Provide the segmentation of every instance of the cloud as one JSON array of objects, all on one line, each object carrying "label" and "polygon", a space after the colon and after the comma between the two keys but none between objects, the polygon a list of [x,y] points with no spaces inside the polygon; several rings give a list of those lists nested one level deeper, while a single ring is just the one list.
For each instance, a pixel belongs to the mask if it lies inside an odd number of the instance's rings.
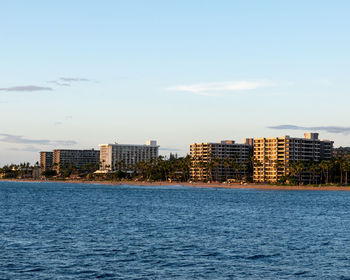
[{"label": "cloud", "polygon": [[176,151],[180,151],[180,150],[176,148],[166,147],[160,147],[159,149],[163,151],[171,151],[169,152],[174,151],[175,152]]},{"label": "cloud", "polygon": [[16,86],[4,88],[0,88],[0,91],[5,91],[9,92],[16,91],[25,92],[42,91],[49,91],[53,90],[53,89],[49,87],[45,87],[30,85],[26,85],[28,86]]},{"label": "cloud", "polygon": [[4,134],[0,133],[1,138],[0,139],[1,142],[13,143],[22,144],[34,144],[45,145],[49,145],[56,146],[54,145],[71,146],[77,144],[77,142],[72,140],[56,140],[36,139],[29,139],[25,138],[22,136],[8,134]]},{"label": "cloud", "polygon": [[28,147],[20,148],[10,148],[7,150],[14,151],[19,151],[30,152],[34,152],[36,153],[40,151],[41,150],[33,146],[26,146]]},{"label": "cloud", "polygon": [[271,82],[260,80],[262,81],[232,81],[222,82],[206,83],[202,83],[187,85],[181,85],[173,86],[166,88],[166,90],[173,91],[179,91],[188,92],[193,94],[211,96],[215,96],[219,95],[218,92],[239,91],[244,91],[258,89],[263,87],[274,86],[275,84]]},{"label": "cloud", "polygon": [[87,81],[91,82],[92,80],[84,78],[79,78],[65,77],[61,77],[57,80],[51,80],[46,82],[59,86],[63,86],[67,87],[71,86],[71,83],[78,82],[87,82]]},{"label": "cloud", "polygon": [[66,83],[63,83],[58,81],[52,80],[53,81],[48,81],[48,83],[50,83],[60,86],[68,86],[69,88],[70,84]]},{"label": "cloud", "polygon": [[54,122],[54,126],[58,126],[62,124],[62,122],[58,121],[56,122]]},{"label": "cloud", "polygon": [[60,77],[60,80],[67,82],[77,82],[86,81],[90,81],[89,79],[83,78],[78,78],[64,77]]},{"label": "cloud", "polygon": [[[32,85],[27,85],[23,86],[15,86],[3,88],[0,88],[0,91],[13,92],[23,92],[44,91],[52,91],[53,89],[54,88]],[[57,80],[51,80],[46,82],[49,83],[53,84],[57,86],[63,86],[68,87],[72,85],[70,83],[74,82],[78,82],[91,81],[91,80],[84,78],[61,77]]]},{"label": "cloud", "polygon": [[324,131],[329,133],[340,134],[349,134],[350,132],[350,127],[332,126],[324,126],[308,127],[293,125],[279,125],[275,126],[270,126],[267,128],[278,130],[294,130],[313,131]]}]

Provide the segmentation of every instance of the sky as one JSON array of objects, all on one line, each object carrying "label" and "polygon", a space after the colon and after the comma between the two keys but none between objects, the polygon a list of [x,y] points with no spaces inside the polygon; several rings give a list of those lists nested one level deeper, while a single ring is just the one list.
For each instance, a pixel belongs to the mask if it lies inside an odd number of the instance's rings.
[{"label": "sky", "polygon": [[189,153],[189,144],[196,142],[214,142],[230,139],[240,143],[247,137],[270,137],[286,135],[301,137],[305,131],[320,132],[320,138],[334,140],[336,146],[350,146],[350,67],[350,1],[294,0],[286,1],[270,0],[214,1],[152,1],[78,0],[72,1],[2,0],[0,7],[0,165],[28,161],[33,163],[39,160],[39,150],[49,151],[57,148],[76,149],[98,148],[102,143],[142,144],[151,139],[157,140],[162,154],[176,153],[182,155]]}]

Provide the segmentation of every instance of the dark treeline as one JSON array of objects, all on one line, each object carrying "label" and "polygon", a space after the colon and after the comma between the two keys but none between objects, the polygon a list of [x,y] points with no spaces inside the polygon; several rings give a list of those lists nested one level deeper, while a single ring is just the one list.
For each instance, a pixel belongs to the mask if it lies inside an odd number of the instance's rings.
[{"label": "dark treeline", "polygon": [[[152,181],[177,181],[186,182],[190,180],[190,171],[191,161],[190,156],[179,157],[170,154],[169,158],[160,156],[156,159],[145,162],[138,162],[136,166],[130,165],[126,165],[123,161],[117,162],[113,172],[103,173],[93,173],[99,169],[99,164],[88,164],[79,169],[73,164],[62,164],[59,168],[55,164],[52,169],[43,170],[40,177],[61,179],[66,178],[85,178],[89,180],[97,179],[100,180],[120,180],[125,179],[129,180]],[[12,164],[3,166],[0,170],[1,178],[28,178],[33,177],[33,172],[35,168],[39,168],[39,162],[32,166],[28,163],[24,163],[19,165]],[[56,169],[59,169],[59,173],[57,173]]]},{"label": "dark treeline", "polygon": [[[117,162],[113,172],[103,173],[95,173],[99,168],[98,164],[89,164],[80,169],[68,164],[61,166],[59,174],[53,169],[45,170],[40,173],[39,162],[33,165],[26,163],[6,165],[0,168],[0,178],[54,178],[60,179],[69,178],[85,178],[89,180],[124,180],[151,181],[172,181],[187,182],[191,180],[190,173],[190,168],[202,168],[204,172],[214,171],[219,166],[232,169],[237,171],[243,168],[247,175],[244,180],[248,182],[252,182],[253,165],[257,164],[252,157],[243,167],[232,160],[230,161],[226,159],[221,160],[216,158],[208,162],[200,161],[192,161],[190,156],[179,157],[170,154],[169,158],[161,156],[154,160],[150,160],[146,162],[140,162],[135,166],[127,166],[123,161]],[[330,184],[349,185],[350,159],[350,149],[342,148],[335,151],[333,160],[315,161],[300,161],[290,162],[288,176],[280,177],[279,184]],[[208,176],[205,181],[217,181],[216,177]],[[279,170],[285,168],[276,162],[276,168]],[[230,179],[243,179],[238,177],[232,178],[225,177],[223,181]]]},{"label": "dark treeline", "polygon": [[126,166],[123,161],[118,162],[115,167],[116,171],[112,174],[106,175],[110,178],[117,179],[130,179],[144,181],[180,181],[185,182],[189,181],[190,177],[190,172],[191,160],[189,156],[176,158],[176,157],[171,155],[169,159],[161,156],[154,160],[150,160],[146,162],[138,162],[136,166]]},{"label": "dark treeline", "polygon": [[0,178],[29,178],[33,177],[33,170],[35,169],[39,169],[39,162],[36,162],[35,165],[31,165],[28,161],[23,163],[6,165],[1,168],[0,169]]},{"label": "dark treeline", "polygon": [[335,157],[331,160],[313,161],[295,161],[290,163],[290,175],[280,179],[280,183],[284,183],[289,181],[292,184],[333,184],[348,185],[348,174],[350,171],[350,156],[348,155],[346,156],[339,156]]}]

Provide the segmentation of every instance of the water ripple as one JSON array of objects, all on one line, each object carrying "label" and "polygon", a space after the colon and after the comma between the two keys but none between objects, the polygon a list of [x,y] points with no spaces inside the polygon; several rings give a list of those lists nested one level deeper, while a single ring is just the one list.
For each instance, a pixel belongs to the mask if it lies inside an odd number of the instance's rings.
[{"label": "water ripple", "polygon": [[232,190],[217,190],[177,187],[159,187],[111,186],[50,183],[29,184],[25,183],[0,182],[0,279],[192,279],[350,279],[350,228],[350,192],[319,192]]}]

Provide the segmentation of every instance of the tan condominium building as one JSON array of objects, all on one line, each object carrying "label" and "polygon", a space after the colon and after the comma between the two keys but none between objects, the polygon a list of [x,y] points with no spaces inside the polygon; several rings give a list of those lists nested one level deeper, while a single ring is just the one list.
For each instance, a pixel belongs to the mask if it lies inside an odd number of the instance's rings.
[{"label": "tan condominium building", "polygon": [[81,150],[61,149],[57,149],[53,151],[53,168],[59,173],[64,168],[75,168],[79,171],[83,170],[83,168],[90,165],[94,165],[98,166],[100,157],[100,151],[92,149],[88,150]]},{"label": "tan condominium building", "polygon": [[40,154],[40,168],[44,171],[50,169],[52,169],[53,159],[53,152],[43,151],[41,151]]},{"label": "tan condominium building", "polygon": [[[277,183],[282,177],[291,176],[291,163],[301,161],[308,162],[332,159],[333,147],[333,141],[318,139],[318,133],[305,133],[303,138],[293,138],[289,136],[276,137],[272,138],[254,138],[253,144],[254,146],[254,172],[253,176],[254,182],[266,182]],[[306,181],[312,175],[304,170],[301,175],[302,181]]]},{"label": "tan condominium building", "polygon": [[157,141],[151,140],[144,145],[122,144],[100,144],[100,171],[112,172],[120,169],[127,170],[131,171],[135,169],[138,162],[146,162],[152,159],[157,159],[159,151],[159,146],[157,146]]},{"label": "tan condominium building", "polygon": [[192,165],[190,172],[191,180],[196,181],[206,181],[210,180],[221,181],[226,181],[232,179],[240,180],[245,178],[248,172],[250,152],[251,149],[249,144],[236,144],[235,141],[230,140],[226,140],[219,143],[195,143],[190,145],[190,154],[192,161]]}]

